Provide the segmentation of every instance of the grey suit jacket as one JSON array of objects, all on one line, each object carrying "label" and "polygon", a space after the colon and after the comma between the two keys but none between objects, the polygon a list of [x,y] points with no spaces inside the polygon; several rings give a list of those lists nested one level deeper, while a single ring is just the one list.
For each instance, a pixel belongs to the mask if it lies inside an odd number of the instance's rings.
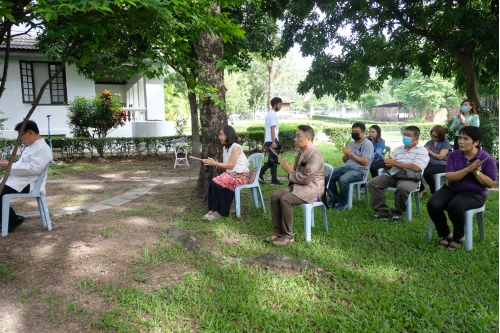
[{"label": "grey suit jacket", "polygon": [[289,180],[293,185],[292,193],[301,199],[311,204],[321,199],[324,191],[325,182],[324,167],[324,160],[322,155],[314,146],[302,151],[300,151],[296,157],[294,169],[289,175]]}]

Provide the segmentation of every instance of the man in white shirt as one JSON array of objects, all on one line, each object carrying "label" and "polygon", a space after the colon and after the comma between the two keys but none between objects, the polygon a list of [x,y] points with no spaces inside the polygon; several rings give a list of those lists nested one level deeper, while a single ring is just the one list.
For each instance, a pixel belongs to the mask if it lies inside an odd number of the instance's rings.
[{"label": "man in white shirt", "polygon": [[263,176],[269,167],[271,170],[271,185],[283,185],[277,178],[278,157],[272,153],[269,149],[269,147],[276,149],[279,144],[278,138],[279,130],[279,126],[277,116],[277,112],[281,109],[282,105],[282,99],[278,97],[274,97],[270,102],[272,107],[268,112],[265,119],[265,138],[264,142],[263,147],[268,149],[269,151],[268,161],[263,165],[260,172],[259,179],[260,183],[265,184]]},{"label": "man in white shirt", "polygon": [[[27,193],[31,192],[42,171],[52,159],[52,151],[43,138],[40,136],[37,124],[29,119],[26,125],[23,133],[21,139],[26,147],[23,151],[18,161],[13,163],[10,173],[2,192],[0,198],[5,194],[20,193]],[[9,221],[9,228],[8,233],[12,232],[24,222],[25,218],[16,214],[12,208],[10,208]],[[8,165],[8,160],[0,160],[0,167],[6,169]],[[15,128],[16,131],[20,131],[22,123],[18,123]],[[45,193],[45,179],[42,185],[41,192]],[[1,215],[1,204],[0,206],[0,217]]]},{"label": "man in white shirt", "polygon": [[390,170],[370,180],[367,184],[372,198],[372,207],[376,213],[373,218],[380,220],[385,220],[390,217],[389,208],[386,202],[384,191],[387,187],[396,187],[395,198],[395,206],[392,210],[392,222],[401,222],[403,213],[406,208],[406,203],[411,192],[419,187],[419,182],[411,180],[394,178],[398,171],[406,169],[422,173],[429,162],[429,155],[426,149],[418,143],[420,133],[420,129],[415,126],[409,126],[405,128],[403,139],[403,145],[395,149],[389,158],[384,158],[385,167]]}]

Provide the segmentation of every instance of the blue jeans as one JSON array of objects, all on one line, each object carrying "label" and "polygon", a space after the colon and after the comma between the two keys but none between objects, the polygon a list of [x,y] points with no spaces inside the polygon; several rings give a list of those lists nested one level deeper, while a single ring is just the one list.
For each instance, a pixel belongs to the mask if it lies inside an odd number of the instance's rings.
[{"label": "blue jeans", "polygon": [[[334,168],[330,181],[329,188],[333,193],[333,198],[334,204],[347,205],[348,200],[348,196],[349,184],[355,182],[362,181],[364,177],[364,173],[359,170],[347,167]],[[338,182],[339,186],[340,194],[338,193],[336,183]]]}]

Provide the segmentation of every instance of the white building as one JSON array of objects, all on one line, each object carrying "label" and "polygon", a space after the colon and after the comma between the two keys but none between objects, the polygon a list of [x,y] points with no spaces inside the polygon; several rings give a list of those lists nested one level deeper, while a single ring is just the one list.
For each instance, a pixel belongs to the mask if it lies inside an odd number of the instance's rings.
[{"label": "white building", "polygon": [[[165,122],[163,77],[152,79],[138,75],[127,82],[116,83],[111,80],[104,80],[96,82],[79,75],[74,65],[66,65],[62,73],[47,87],[39,104],[30,119],[37,123],[42,135],[46,135],[48,131],[48,117],[50,114],[50,135],[72,137],[68,126],[67,109],[66,105],[77,96],[91,97],[106,90],[121,96],[123,109],[130,117],[125,126],[110,132],[108,136],[120,137],[143,136],[165,136],[174,134],[173,124]],[[0,136],[7,138],[14,138],[18,135],[13,129],[17,123],[21,122],[32,106],[32,101],[36,98],[41,86],[51,74],[57,70],[59,62],[49,62],[46,56],[39,54],[35,46],[36,38],[31,36],[19,36],[11,39],[11,48],[5,92],[0,99],[0,110],[4,113],[0,118],[9,118],[4,124],[5,129]],[[0,54],[5,55],[5,45],[1,45]],[[3,64],[0,64],[0,71],[3,71]]]}]

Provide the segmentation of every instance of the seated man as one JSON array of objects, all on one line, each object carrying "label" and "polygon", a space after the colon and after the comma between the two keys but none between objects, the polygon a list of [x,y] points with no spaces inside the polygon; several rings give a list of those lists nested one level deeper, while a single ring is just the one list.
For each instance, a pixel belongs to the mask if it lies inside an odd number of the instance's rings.
[{"label": "seated man", "polygon": [[[0,198],[5,194],[20,193],[27,193],[31,192],[42,171],[52,159],[52,153],[51,149],[40,135],[37,124],[29,119],[26,125],[23,133],[21,137],[22,141],[26,146],[21,155],[18,161],[13,163],[10,173],[2,192]],[[25,218],[16,214],[12,208],[10,208],[8,233],[12,232],[24,222]],[[0,167],[6,169],[8,165],[8,160],[0,160]],[[15,131],[20,131],[22,122],[15,126]],[[45,180],[40,191],[45,192]],[[1,203],[0,205],[0,217],[1,215]]]},{"label": "seated man", "polygon": [[388,173],[384,173],[372,179],[368,182],[368,187],[370,191],[372,200],[372,207],[376,213],[373,218],[381,220],[387,220],[390,216],[389,209],[386,203],[384,190],[388,187],[396,187],[395,198],[395,207],[392,211],[392,221],[397,222],[401,222],[403,213],[406,209],[406,202],[411,191],[419,188],[419,182],[412,180],[397,180],[394,176],[397,172],[403,169],[412,170],[418,172],[423,172],[429,161],[429,156],[425,148],[418,143],[420,131],[418,127],[414,126],[409,126],[405,128],[403,140],[404,145],[395,149],[389,158],[384,159],[385,166],[390,169]]},{"label": "seated man", "polygon": [[[337,210],[341,211],[347,208],[349,184],[355,182],[362,181],[369,170],[371,161],[373,157],[374,151],[373,144],[369,139],[365,137],[365,132],[366,128],[364,123],[357,122],[352,125],[352,135],[353,140],[347,146],[342,148],[343,154],[342,159],[345,164],[345,167],[335,168],[332,174],[330,181],[329,188],[332,192],[333,197],[329,203],[332,207],[337,205]],[[336,181],[339,184],[340,196],[337,190]]]},{"label": "seated man", "polygon": [[313,143],[314,137],[314,131],[309,125],[300,125],[296,131],[295,146],[301,150],[296,157],[294,164],[281,160],[280,164],[287,174],[290,182],[288,187],[277,190],[271,196],[271,211],[274,230],[272,234],[264,240],[278,246],[284,246],[294,242],[293,223],[293,210],[292,206],[307,203],[312,204],[317,201],[320,201],[324,190],[324,160],[320,152],[315,148]]}]

